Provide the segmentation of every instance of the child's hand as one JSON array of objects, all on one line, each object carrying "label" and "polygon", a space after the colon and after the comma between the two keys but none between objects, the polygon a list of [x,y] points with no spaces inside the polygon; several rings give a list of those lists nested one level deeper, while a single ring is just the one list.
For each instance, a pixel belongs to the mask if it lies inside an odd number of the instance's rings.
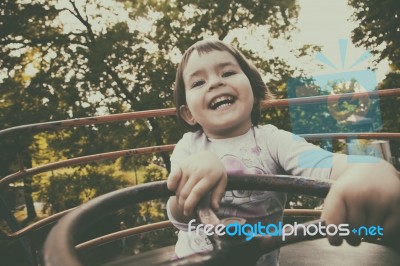
[{"label": "child's hand", "polygon": [[[398,174],[392,165],[384,161],[378,163],[350,165],[343,161],[344,157],[334,164],[333,173],[333,178],[337,178],[326,198],[322,215],[327,224],[337,224],[346,223],[350,225],[349,229],[358,228],[361,226],[381,226],[383,229],[383,239],[392,242],[400,240],[400,180]],[[352,245],[358,245],[361,239],[350,232],[350,236],[346,238],[347,242]],[[338,235],[328,237],[331,244],[339,246],[342,242],[342,238]]]},{"label": "child's hand", "polygon": [[220,159],[214,154],[208,151],[204,151],[190,156],[181,163],[180,167],[169,175],[167,183],[168,188],[176,192],[176,198],[179,210],[186,216],[189,216],[201,198],[211,191],[211,204],[214,209],[218,209],[220,200],[223,196],[227,182],[227,175],[226,170]]}]

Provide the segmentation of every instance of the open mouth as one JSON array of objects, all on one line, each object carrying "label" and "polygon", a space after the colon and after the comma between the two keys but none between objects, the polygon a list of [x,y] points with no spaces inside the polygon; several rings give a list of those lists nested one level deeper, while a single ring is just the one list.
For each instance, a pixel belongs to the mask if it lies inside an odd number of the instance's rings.
[{"label": "open mouth", "polygon": [[235,98],[231,96],[227,95],[222,96],[218,97],[215,99],[210,103],[209,108],[213,110],[217,110],[221,108],[225,107],[234,103],[235,102]]}]

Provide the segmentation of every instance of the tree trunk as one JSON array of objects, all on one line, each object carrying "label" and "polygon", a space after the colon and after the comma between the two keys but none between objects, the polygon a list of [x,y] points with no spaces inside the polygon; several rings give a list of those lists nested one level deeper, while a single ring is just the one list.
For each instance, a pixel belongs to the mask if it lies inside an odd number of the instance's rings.
[{"label": "tree trunk", "polygon": [[31,221],[38,216],[35,209],[33,200],[32,195],[32,185],[31,187],[32,181],[30,177],[26,178],[24,178],[24,192],[25,202],[27,210],[27,222]]},{"label": "tree trunk", "polygon": [[[31,221],[38,216],[35,209],[33,200],[32,195],[32,177],[26,177],[28,178],[23,178],[24,188],[24,193],[25,203],[27,211],[27,218],[25,222],[26,223],[30,222]],[[32,160],[30,155],[27,151],[23,156],[23,160],[24,164],[27,168],[31,168],[32,166]]]},{"label": "tree trunk", "polygon": [[[156,145],[160,146],[161,145],[165,145],[165,144],[161,136],[160,126],[159,125],[157,121],[153,118],[149,118],[148,120],[152,128],[153,135],[156,142]],[[168,152],[161,152],[161,156],[168,172],[170,172],[171,166],[171,164],[169,154]]]}]

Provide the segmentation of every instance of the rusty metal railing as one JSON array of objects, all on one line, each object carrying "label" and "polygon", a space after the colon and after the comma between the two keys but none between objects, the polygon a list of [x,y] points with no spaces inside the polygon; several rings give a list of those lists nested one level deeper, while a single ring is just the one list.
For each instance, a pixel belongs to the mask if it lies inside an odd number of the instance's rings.
[{"label": "rusty metal railing", "polygon": [[[6,129],[0,131],[0,137],[4,137],[12,133],[17,134],[21,132],[27,132],[36,133],[49,130],[56,130],[71,127],[99,124],[138,119],[143,119],[153,117],[171,116],[177,114],[174,108],[135,112],[73,119],[42,123],[38,123],[14,127]],[[111,159],[138,154],[146,154],[173,150],[174,146],[172,143],[171,145],[157,146],[117,151],[79,157],[52,163],[28,169],[20,166],[20,171],[7,176],[0,180],[0,191],[9,184],[19,179],[32,176],[40,173],[68,166],[77,165],[100,160]],[[262,103],[262,108],[281,107],[290,105],[313,104],[347,99],[374,98],[383,97],[400,96],[400,88],[392,89],[361,93],[352,93],[335,95],[317,96],[267,101]],[[400,138],[400,133],[326,133],[322,134],[305,134],[299,135],[309,140],[326,138],[335,139],[353,138],[364,139],[370,139],[374,138],[381,139],[385,139]],[[6,235],[6,238],[17,238],[41,227],[52,223],[71,210],[67,210],[39,221],[11,234]]]},{"label": "rusty metal railing", "polygon": [[[14,127],[0,131],[0,136],[21,131],[26,131],[36,133],[41,131],[61,129],[71,127],[131,120],[138,119],[175,115],[177,113],[173,107],[168,109],[164,109],[144,111],[82,118],[26,125]],[[6,185],[21,178],[32,176],[36,174],[64,167],[108,159],[114,159],[127,156],[131,156],[135,154],[146,154],[155,152],[170,151],[173,149],[174,145],[166,145],[162,146],[158,146],[134,149],[110,152],[80,157],[48,164],[34,168],[26,169],[21,165],[20,171],[9,175],[0,180],[0,190]],[[263,108],[278,107],[303,104],[312,104],[330,101],[336,101],[339,99],[355,99],[367,97],[371,98],[395,96],[400,96],[400,88],[368,92],[305,97],[288,99],[282,99],[263,102]],[[377,138],[381,139],[400,138],[400,133],[325,133],[321,134],[301,134],[301,136],[309,140],[328,138],[334,139],[353,138],[366,139]]]},{"label": "rusty metal railing", "polygon": [[50,216],[42,219],[19,230],[6,235],[4,232],[4,236],[1,236],[0,239],[2,238],[7,239],[17,239],[25,236],[31,232],[41,228],[49,225],[55,222],[65,215],[71,211],[75,209],[76,208],[72,208],[57,213]]},{"label": "rusty metal railing", "polygon": [[[118,209],[133,202],[137,203],[147,201],[156,198],[171,196],[174,192],[167,190],[166,181],[159,181],[126,188],[97,197],[69,214],[66,218],[56,225],[56,230],[53,229],[46,241],[44,252],[44,261],[54,265],[81,265],[78,261],[74,262],[77,252],[74,248],[76,235],[79,235],[79,231],[84,229],[95,217],[99,218],[111,210]],[[310,178],[282,175],[228,175],[228,181],[227,190],[240,188],[246,190],[269,190],[285,192],[302,193],[309,195],[320,197],[325,197],[328,192],[332,182],[328,180],[322,180]],[[96,245],[104,241],[100,239],[88,244],[82,244],[84,247],[90,245]],[[156,225],[162,227],[169,224],[166,223]],[[147,228],[152,226],[144,226]],[[135,233],[140,233],[136,230]]]},{"label": "rusty metal railing", "polygon": [[[168,220],[159,222],[145,225],[144,225],[115,232],[96,238],[90,240],[79,244],[75,247],[78,252],[87,249],[107,243],[120,239],[124,237],[127,237],[139,234],[147,233],[152,231],[162,229],[169,228],[173,227],[173,223]],[[304,209],[284,209],[284,216],[296,216],[319,217],[321,214],[322,210]]]},{"label": "rusty metal railing", "polygon": [[[0,130],[0,137],[6,135],[22,131],[35,133],[48,130],[55,130],[70,127],[82,126],[124,121],[147,118],[154,117],[171,116],[176,114],[175,108],[168,108],[166,109],[162,109],[116,114],[90,117],[71,119],[49,122],[31,124],[18,126]],[[393,89],[381,90],[371,92],[339,94],[335,95],[314,96],[286,99],[278,99],[262,102],[262,108],[283,107],[291,105],[312,104],[341,100],[352,99],[358,99],[367,97],[373,99],[373,98],[395,96],[400,96],[400,88]]]},{"label": "rusty metal railing", "polygon": [[[81,249],[85,249],[94,246],[99,245],[118,239],[122,237],[126,237],[131,235],[144,233],[159,229],[167,228],[173,225],[168,221],[163,221],[157,223],[145,225],[133,228],[130,228],[116,232],[87,241],[78,245],[77,248]],[[17,231],[10,234],[5,234],[4,239],[17,239],[27,235],[28,234],[33,231],[49,225],[55,222],[61,218],[68,213],[74,210],[77,207],[68,209],[45,218],[41,220],[29,225],[22,229]],[[313,216],[320,216],[322,210],[306,209],[284,209],[284,215],[289,216],[304,216],[308,217]]]},{"label": "rusty metal railing", "polygon": [[6,185],[19,179],[25,177],[29,177],[39,173],[41,173],[68,166],[70,166],[82,164],[97,161],[109,159],[114,159],[122,157],[143,154],[147,154],[166,151],[172,151],[175,145],[165,145],[161,146],[156,146],[141,148],[125,150],[104,153],[74,158],[62,161],[51,163],[17,172],[7,176],[0,180],[0,189]]},{"label": "rusty metal railing", "polygon": [[339,100],[362,99],[366,97],[372,99],[380,97],[400,96],[400,88],[394,88],[396,89],[376,90],[378,91],[355,93],[350,93],[330,95],[314,96],[294,98],[284,99],[279,99],[271,101],[266,101],[262,102],[263,108],[272,107],[280,107],[298,105],[311,104],[327,102],[335,102]]},{"label": "rusty metal railing", "polygon": [[300,134],[298,135],[308,140],[327,139],[400,139],[400,133],[389,133],[385,132],[381,133],[366,133],[360,132],[362,133],[331,133],[309,134]]},{"label": "rusty metal railing", "polygon": [[[8,184],[25,177],[29,177],[37,174],[42,173],[64,167],[82,164],[109,159],[115,159],[135,155],[144,154],[148,154],[166,151],[172,151],[175,146],[174,144],[169,144],[171,145],[155,146],[110,152],[79,157],[51,163],[36,167],[22,170],[18,172],[8,175],[0,180],[0,189]],[[400,133],[323,133],[319,134],[298,134],[308,140],[327,139],[343,139],[347,138],[368,139],[400,139]]]},{"label": "rusty metal railing", "polygon": [[132,112],[117,114],[106,115],[90,117],[70,119],[50,122],[37,123],[33,124],[24,125],[13,127],[6,129],[0,131],[0,137],[5,135],[22,131],[36,133],[49,130],[55,130],[72,127],[91,125],[108,123],[113,122],[126,121],[154,117],[170,116],[176,114],[175,108],[169,108],[167,109],[161,109],[144,111]]}]

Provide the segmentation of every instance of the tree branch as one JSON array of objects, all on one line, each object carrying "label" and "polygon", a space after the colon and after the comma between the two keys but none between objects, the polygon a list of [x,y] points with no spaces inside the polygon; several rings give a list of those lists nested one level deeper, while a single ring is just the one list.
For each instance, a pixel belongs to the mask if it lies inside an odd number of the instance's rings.
[{"label": "tree branch", "polygon": [[89,22],[88,23],[88,18],[84,19],[78,9],[75,3],[75,1],[69,0],[75,12],[76,13],[71,12],[86,28],[88,31],[88,35],[89,39],[93,44],[95,41],[95,35]]},{"label": "tree branch", "polygon": [[223,40],[227,35],[229,32],[231,28],[230,25],[234,22],[236,22],[235,18],[234,18],[237,12],[238,8],[234,8],[236,9],[232,9],[232,14],[230,19],[227,24],[227,28],[226,26],[222,31],[221,35],[219,36],[219,40]]},{"label": "tree branch", "polygon": [[284,21],[286,26],[290,25],[290,23],[287,15],[284,8],[281,6],[279,8]]},{"label": "tree branch", "polygon": [[118,75],[110,66],[105,63],[104,62],[105,65],[107,74],[117,83],[118,87],[120,90],[125,96],[125,97],[120,93],[119,95],[125,99],[127,101],[133,106],[136,101],[136,100],[133,96],[133,94],[129,91],[127,87],[122,80]]}]

